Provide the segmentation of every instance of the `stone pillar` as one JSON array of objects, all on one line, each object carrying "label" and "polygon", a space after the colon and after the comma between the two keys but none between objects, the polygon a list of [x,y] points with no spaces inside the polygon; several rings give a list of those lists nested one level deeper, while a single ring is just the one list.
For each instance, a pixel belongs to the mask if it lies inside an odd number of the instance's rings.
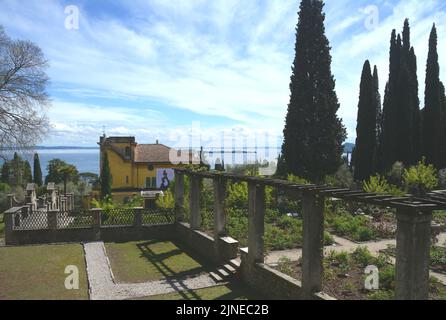
[{"label": "stone pillar", "polygon": [[259,186],[254,183],[249,183],[248,186],[248,259],[250,263],[264,263],[264,227],[265,205],[265,186]]},{"label": "stone pillar", "polygon": [[397,208],[397,225],[396,266],[396,288],[395,292],[397,300],[428,300],[429,284],[430,249],[431,243],[431,230],[432,212],[420,212],[412,208]]},{"label": "stone pillar", "polygon": [[196,230],[200,228],[201,224],[200,200],[200,195],[201,189],[200,191],[201,178],[197,176],[191,175],[190,178],[190,188],[189,192],[190,204],[190,225],[191,229]]},{"label": "stone pillar", "polygon": [[47,212],[47,225],[48,229],[52,229],[53,230],[57,229],[58,225],[57,217],[58,213],[58,211],[56,210],[51,210]]},{"label": "stone pillar", "polygon": [[226,228],[226,212],[225,203],[227,191],[227,183],[226,179],[219,177],[213,178],[214,207],[214,237],[217,242],[219,237],[227,235]]},{"label": "stone pillar", "polygon": [[311,298],[313,293],[322,291],[323,269],[324,230],[324,197],[313,193],[308,192],[303,194],[303,237],[302,260],[302,289],[306,299]]},{"label": "stone pillar", "polygon": [[93,225],[92,225],[94,232],[94,240],[99,241],[101,238],[101,231],[100,233],[101,225],[102,209],[98,208],[95,208],[90,210],[92,215],[93,221]]},{"label": "stone pillar", "polygon": [[4,221],[5,229],[4,227],[5,240],[5,244],[8,245],[14,245],[15,243],[13,238],[14,228],[14,217],[16,213],[16,212],[21,209],[15,208],[10,208],[9,210],[4,213]]},{"label": "stone pillar", "polygon": [[178,222],[183,222],[184,220],[184,174],[182,173],[176,172],[175,175],[175,221]]}]

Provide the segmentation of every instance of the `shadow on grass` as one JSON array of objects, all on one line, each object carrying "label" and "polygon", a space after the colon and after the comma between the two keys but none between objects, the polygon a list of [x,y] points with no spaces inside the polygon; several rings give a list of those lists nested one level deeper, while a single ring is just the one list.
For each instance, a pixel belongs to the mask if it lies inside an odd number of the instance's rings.
[{"label": "shadow on grass", "polygon": [[[153,265],[158,271],[182,298],[189,300],[191,299],[200,300],[200,297],[184,283],[183,279],[201,274],[208,271],[212,266],[208,263],[201,263],[200,258],[185,248],[172,241],[169,241],[176,246],[176,248],[167,252],[161,253],[157,253],[152,250],[150,246],[163,241],[157,240],[150,240],[137,244],[138,249],[141,251],[141,257],[145,258],[147,262]],[[176,272],[164,262],[167,259],[181,254],[185,254],[201,265],[200,267],[182,271],[183,272]]]}]

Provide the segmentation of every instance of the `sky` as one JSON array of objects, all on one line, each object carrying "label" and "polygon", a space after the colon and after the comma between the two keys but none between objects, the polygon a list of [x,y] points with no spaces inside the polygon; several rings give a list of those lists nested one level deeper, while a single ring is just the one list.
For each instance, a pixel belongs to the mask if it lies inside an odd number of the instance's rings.
[{"label": "sky", "polygon": [[[197,137],[199,144],[215,145],[222,137],[262,137],[280,145],[289,96],[289,86],[292,62],[294,57],[295,31],[299,0],[117,0],[72,0],[68,1],[44,0],[0,0],[0,23],[11,38],[31,40],[41,47],[50,64],[47,72],[51,80],[48,90],[51,97],[51,106],[46,110],[51,123],[50,133],[39,144],[49,146],[95,146],[103,131],[109,136],[136,136],[138,143],[152,143],[156,140],[177,147],[185,146]],[[418,58],[418,74],[420,85],[420,100],[424,102],[424,79],[429,33],[434,22],[438,28],[440,67],[446,66],[446,10],[445,0],[325,0],[326,33],[332,48],[332,71],[336,80],[336,90],[341,106],[338,112],[348,131],[348,141],[354,143],[360,75],[365,59],[378,66],[382,95],[388,76],[388,55],[391,29],[401,32],[406,16],[410,20],[413,45]],[[441,73],[442,80],[446,80],[446,75]]]}]

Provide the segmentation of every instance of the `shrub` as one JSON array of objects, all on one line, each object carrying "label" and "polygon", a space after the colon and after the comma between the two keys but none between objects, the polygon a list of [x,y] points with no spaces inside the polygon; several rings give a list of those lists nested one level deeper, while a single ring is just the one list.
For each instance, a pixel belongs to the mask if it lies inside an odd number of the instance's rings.
[{"label": "shrub", "polygon": [[324,234],[324,245],[327,246],[333,245],[335,242],[333,236],[329,233],[325,231]]},{"label": "shrub", "polygon": [[376,236],[375,232],[369,225],[369,221],[367,217],[363,216],[352,216],[348,214],[343,214],[333,218],[332,227],[336,233],[342,236],[348,236],[357,241],[368,241],[372,239]]},{"label": "shrub", "polygon": [[395,267],[393,266],[389,266],[382,268],[379,272],[379,276],[380,288],[387,290],[392,290],[392,292],[395,288]]},{"label": "shrub", "polygon": [[363,184],[363,189],[365,192],[378,194],[379,195],[388,195],[399,196],[404,195],[404,191],[401,190],[396,186],[389,184],[386,178],[385,177],[378,174],[378,175],[370,177],[369,181],[364,181]]},{"label": "shrub", "polygon": [[415,195],[419,196],[423,196],[429,191],[433,189],[438,186],[437,174],[436,170],[433,165],[426,165],[424,157],[416,166],[413,166],[408,169],[404,170],[403,177],[404,184],[409,192]]},{"label": "shrub", "polygon": [[361,265],[365,267],[374,263],[374,259],[367,247],[357,247],[354,252],[351,254],[353,259],[356,263]]},{"label": "shrub", "polygon": [[173,194],[170,190],[163,191],[164,195],[163,197],[158,197],[158,200],[157,198],[156,202],[157,207],[164,209],[173,209],[175,206],[175,202]]},{"label": "shrub", "polygon": [[378,290],[368,295],[367,298],[371,300],[393,300],[394,298],[394,292],[389,290]]},{"label": "shrub", "polygon": [[325,183],[330,186],[336,187],[347,188],[352,188],[354,183],[354,178],[352,173],[349,168],[346,164],[344,164],[340,166],[335,174],[331,176],[327,176],[325,179]]},{"label": "shrub", "polygon": [[291,174],[289,174],[287,178],[287,180],[296,184],[299,184],[306,185],[311,183],[307,180]]},{"label": "shrub", "polygon": [[446,187],[446,168],[438,171],[438,186],[443,189],[445,189]]}]

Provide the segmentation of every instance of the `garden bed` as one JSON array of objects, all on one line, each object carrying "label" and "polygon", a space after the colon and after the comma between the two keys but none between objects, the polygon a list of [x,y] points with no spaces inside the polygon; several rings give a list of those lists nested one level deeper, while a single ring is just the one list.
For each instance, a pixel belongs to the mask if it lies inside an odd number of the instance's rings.
[{"label": "garden bed", "polygon": [[[343,252],[337,253],[333,251],[324,258],[324,269],[323,292],[339,300],[390,300],[394,299],[395,267],[389,263],[387,255],[382,254],[378,257],[373,257],[366,248],[359,248],[352,253]],[[301,280],[302,270],[301,261],[297,262],[292,262],[283,258],[275,269],[296,279]],[[369,291],[365,289],[365,268],[369,265],[375,265],[379,270],[380,290]],[[446,287],[435,279],[431,277],[430,284],[430,288],[429,299],[436,300],[446,300]]]},{"label": "garden bed", "polygon": [[[431,260],[430,269],[435,272],[439,273],[446,274],[446,247],[436,246],[432,246],[430,252]],[[393,246],[389,247],[389,248],[382,250],[383,253],[388,254],[394,257],[396,256],[396,248]]]}]

